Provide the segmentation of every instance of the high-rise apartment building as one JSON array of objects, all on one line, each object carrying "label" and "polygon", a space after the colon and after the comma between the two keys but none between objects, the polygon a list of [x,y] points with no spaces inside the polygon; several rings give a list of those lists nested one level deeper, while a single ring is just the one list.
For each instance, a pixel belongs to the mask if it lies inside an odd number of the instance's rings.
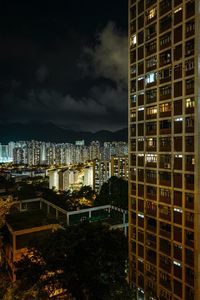
[{"label": "high-rise apartment building", "polygon": [[137,289],[140,298],[166,300],[200,300],[200,195],[199,186],[200,154],[199,149],[200,127],[200,107],[199,103],[200,83],[200,44],[199,23],[200,0],[129,0],[129,112],[130,176],[129,193],[130,227],[129,236],[130,280]]}]

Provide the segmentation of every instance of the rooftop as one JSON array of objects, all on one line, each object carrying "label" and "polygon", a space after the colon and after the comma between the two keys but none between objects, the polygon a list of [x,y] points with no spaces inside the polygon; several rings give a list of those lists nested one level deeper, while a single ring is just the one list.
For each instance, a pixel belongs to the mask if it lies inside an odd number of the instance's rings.
[{"label": "rooftop", "polygon": [[6,221],[12,228],[15,231],[37,227],[53,224],[57,224],[58,222],[56,219],[47,217],[47,215],[42,211],[30,211],[28,212],[24,212],[14,213],[6,215]]}]

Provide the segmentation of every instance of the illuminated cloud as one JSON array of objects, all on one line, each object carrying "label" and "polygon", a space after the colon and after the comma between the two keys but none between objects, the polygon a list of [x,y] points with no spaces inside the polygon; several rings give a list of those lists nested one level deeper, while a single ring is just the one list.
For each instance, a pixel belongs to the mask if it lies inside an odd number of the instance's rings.
[{"label": "illuminated cloud", "polygon": [[88,73],[91,72],[91,75],[95,75],[97,77],[101,77],[112,80],[119,84],[127,85],[127,67],[128,63],[127,48],[127,35],[118,30],[113,22],[109,22],[105,28],[97,35],[97,45],[93,48],[85,48],[84,52],[80,66],[83,70],[83,71]]}]

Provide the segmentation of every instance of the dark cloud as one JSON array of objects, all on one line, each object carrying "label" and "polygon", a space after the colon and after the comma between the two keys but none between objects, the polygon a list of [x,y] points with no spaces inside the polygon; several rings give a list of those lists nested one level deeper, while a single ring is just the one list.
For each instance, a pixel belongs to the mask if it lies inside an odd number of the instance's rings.
[{"label": "dark cloud", "polygon": [[41,83],[45,81],[49,74],[48,68],[44,65],[43,65],[41,66],[40,66],[38,70],[36,72],[36,77],[37,81]]},{"label": "dark cloud", "polygon": [[[1,109],[4,113],[0,117],[0,121],[9,122],[27,122],[31,121],[46,122],[51,122],[69,128],[94,131],[105,129],[115,130],[127,126],[127,39],[126,34],[116,28],[113,22],[109,22],[96,36],[95,42],[93,47],[89,46],[83,48],[83,54],[79,60],[75,60],[69,64],[69,57],[67,64],[64,56],[70,56],[67,50],[67,44],[65,44],[66,48],[62,49],[62,54],[58,58],[59,62],[58,67],[54,59],[54,68],[52,67],[50,72],[50,63],[52,59],[52,55],[47,52],[46,61],[39,64],[32,75],[34,79],[25,89],[19,80],[12,80],[12,88],[1,96]],[[62,81],[65,82],[65,72],[66,74],[66,83],[63,88],[58,85],[52,83],[55,77],[60,78],[59,67],[62,75]],[[84,80],[87,80],[87,91],[82,92]],[[71,73],[71,85],[68,79]],[[77,70],[73,72],[73,68]]]}]

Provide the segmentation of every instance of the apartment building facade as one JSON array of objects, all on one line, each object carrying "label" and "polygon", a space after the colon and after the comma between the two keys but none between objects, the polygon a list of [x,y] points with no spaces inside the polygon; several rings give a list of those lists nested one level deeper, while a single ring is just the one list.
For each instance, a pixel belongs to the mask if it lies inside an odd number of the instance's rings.
[{"label": "apartment building facade", "polygon": [[199,101],[199,90],[200,86],[199,73],[200,52],[199,23],[200,0],[129,0],[129,159],[130,163],[129,178],[129,243],[130,281],[137,288],[139,299],[184,300],[200,299],[200,241],[199,168],[200,164],[199,151],[200,108]]}]

